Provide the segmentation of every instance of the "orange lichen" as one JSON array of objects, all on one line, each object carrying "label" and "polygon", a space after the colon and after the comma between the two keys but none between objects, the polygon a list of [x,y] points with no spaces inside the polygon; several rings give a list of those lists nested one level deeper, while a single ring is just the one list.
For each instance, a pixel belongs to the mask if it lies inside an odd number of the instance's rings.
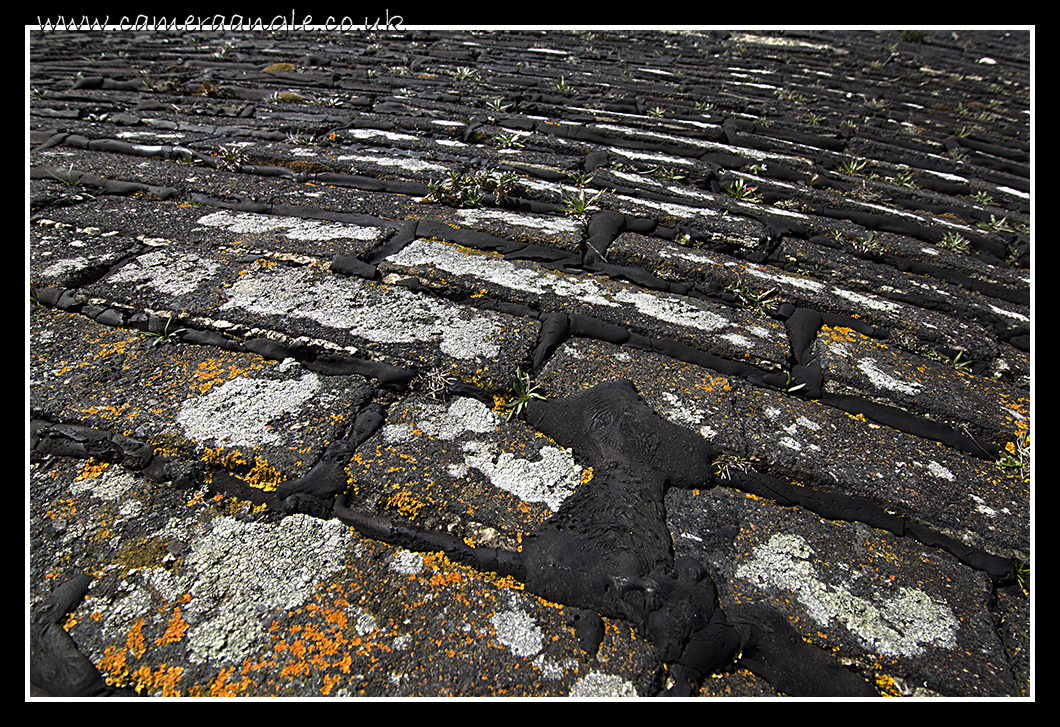
[{"label": "orange lichen", "polygon": [[100,476],[110,465],[110,463],[97,461],[96,459],[90,457],[84,464],[79,474],[75,477],[75,481],[79,481],[87,479],[92,479]]},{"label": "orange lichen", "polygon": [[182,640],[188,628],[187,622],[183,618],[179,606],[174,609],[173,615],[168,622],[166,630],[163,635],[156,640],[156,645],[159,646],[178,642]]}]

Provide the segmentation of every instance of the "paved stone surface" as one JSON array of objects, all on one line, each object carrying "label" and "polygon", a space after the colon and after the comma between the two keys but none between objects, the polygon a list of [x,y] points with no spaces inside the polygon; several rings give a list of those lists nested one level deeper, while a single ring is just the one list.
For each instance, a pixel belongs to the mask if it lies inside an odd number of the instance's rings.
[{"label": "paved stone surface", "polygon": [[1030,574],[1032,544],[1030,115],[1032,31],[467,32],[403,28],[374,34],[194,32],[30,32],[28,598],[29,696],[368,696],[1033,697]]}]

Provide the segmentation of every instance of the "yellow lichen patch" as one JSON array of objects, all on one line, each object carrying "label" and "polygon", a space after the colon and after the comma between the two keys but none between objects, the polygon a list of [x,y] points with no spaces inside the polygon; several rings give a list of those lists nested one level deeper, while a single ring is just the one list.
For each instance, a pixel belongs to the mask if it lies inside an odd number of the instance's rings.
[{"label": "yellow lichen patch", "polygon": [[380,504],[385,510],[396,513],[409,520],[414,520],[422,509],[428,505],[407,492],[402,491],[386,497],[381,500]]},{"label": "yellow lichen patch", "polygon": [[178,666],[171,667],[167,664],[163,664],[153,671],[148,666],[142,666],[131,675],[136,691],[141,694],[151,694],[164,697],[181,697],[181,691],[176,687],[183,674],[183,668]]},{"label": "yellow lichen patch", "polygon": [[100,462],[95,459],[90,457],[84,464],[79,474],[75,477],[75,481],[79,481],[99,477],[111,464],[104,462]]},{"label": "yellow lichen patch", "polygon": [[136,569],[162,567],[165,556],[169,554],[168,546],[162,539],[144,536],[123,543],[119,550],[114,562],[122,567],[126,573]]},{"label": "yellow lichen patch", "polygon": [[188,624],[184,620],[179,606],[175,607],[173,615],[168,622],[166,630],[161,637],[156,640],[156,646],[160,646],[178,642],[182,640],[188,628]]},{"label": "yellow lichen patch", "polygon": [[146,650],[146,643],[142,631],[144,624],[144,620],[140,619],[131,627],[126,640],[128,650],[138,659],[142,658]]},{"label": "yellow lichen patch", "polygon": [[206,393],[217,384],[226,382],[253,371],[265,368],[268,362],[262,358],[252,359],[242,358],[239,362],[226,361],[219,358],[213,358],[200,362],[192,375],[193,385],[202,395]]},{"label": "yellow lichen patch", "polygon": [[253,487],[263,490],[267,492],[275,491],[280,484],[285,481],[286,477],[262,459],[256,459],[254,465],[244,479]]},{"label": "yellow lichen patch", "polygon": [[882,695],[888,697],[901,697],[902,693],[898,688],[893,677],[885,674],[881,674],[876,677],[876,683],[879,690]]},{"label": "yellow lichen patch", "polygon": [[106,647],[104,654],[96,666],[107,683],[112,686],[120,686],[125,684],[130,676],[126,663],[126,649],[111,645]]}]

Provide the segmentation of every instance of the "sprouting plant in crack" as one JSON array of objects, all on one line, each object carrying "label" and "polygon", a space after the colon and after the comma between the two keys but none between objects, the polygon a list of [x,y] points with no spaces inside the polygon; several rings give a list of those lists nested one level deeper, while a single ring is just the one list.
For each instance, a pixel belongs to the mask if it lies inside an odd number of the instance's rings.
[{"label": "sprouting plant in crack", "polygon": [[748,185],[742,179],[738,179],[722,188],[726,195],[736,199],[754,202],[759,202],[763,200],[757,192],[757,187],[753,185]]},{"label": "sprouting plant in crack", "polygon": [[246,157],[240,149],[227,147],[219,147],[217,157],[220,161],[221,168],[237,168],[248,162]]},{"label": "sprouting plant in crack", "polygon": [[492,140],[497,144],[498,148],[505,149],[520,149],[524,147],[524,143],[519,135],[514,133],[510,133],[506,134],[498,134]]},{"label": "sprouting plant in crack", "polygon": [[431,398],[436,400],[445,398],[449,391],[451,386],[458,382],[455,378],[448,376],[441,368],[435,368],[422,375],[421,381],[426,389],[428,394]]},{"label": "sprouting plant in crack", "polygon": [[855,157],[851,159],[845,160],[840,164],[840,168],[843,173],[850,175],[856,175],[861,173],[866,168],[867,160]]},{"label": "sprouting plant in crack", "polygon": [[552,85],[554,90],[561,92],[569,91],[570,87],[562,76],[557,79],[554,79]]},{"label": "sprouting plant in crack", "polygon": [[519,417],[532,398],[543,400],[547,397],[537,392],[539,388],[536,384],[532,384],[530,375],[517,368],[513,388],[515,396],[511,401],[504,404],[503,408],[508,411],[506,419],[510,420],[513,416]]},{"label": "sprouting plant in crack", "polygon": [[869,234],[863,237],[855,237],[852,245],[855,250],[860,253],[865,254],[873,252],[881,252],[884,248],[878,236],[875,232],[869,232]]},{"label": "sprouting plant in crack", "polygon": [[1008,232],[1015,232],[1015,231],[1008,222],[1006,218],[997,219],[992,213],[989,222],[980,222],[977,226],[982,229],[997,233]]},{"label": "sprouting plant in crack", "polygon": [[592,182],[594,178],[592,174],[587,172],[571,172],[568,176],[568,180],[580,187],[584,187]]},{"label": "sprouting plant in crack", "polygon": [[1015,574],[1018,586],[1025,592],[1029,594],[1030,586],[1030,581],[1031,571],[1029,563],[1015,558]]},{"label": "sprouting plant in crack", "polygon": [[1004,469],[1017,472],[1021,479],[1026,479],[1029,473],[1030,463],[1030,443],[1028,434],[1024,433],[1017,437],[1016,441],[1007,443],[1005,449],[996,462],[998,466]]},{"label": "sprouting plant in crack", "polygon": [[427,186],[431,191],[425,200],[437,202],[455,207],[481,207],[487,193],[492,193],[496,199],[513,193],[518,176],[513,172],[508,171],[497,174],[488,170],[482,170],[474,173],[450,172],[448,179],[428,182]]},{"label": "sprouting plant in crack", "polygon": [[767,305],[774,303],[775,288],[763,291],[757,290],[748,286],[738,277],[735,282],[729,283],[725,288],[735,299],[736,304],[741,308],[753,310],[758,315],[764,317],[768,315]]},{"label": "sprouting plant in crack", "polygon": [[561,208],[567,215],[584,215],[597,208],[597,204],[603,193],[599,192],[589,197],[581,186],[576,195],[564,193]]},{"label": "sprouting plant in crack", "polygon": [[963,351],[958,351],[954,357],[948,361],[953,368],[963,371],[970,371],[972,363],[968,358],[961,358],[965,355]]},{"label": "sprouting plant in crack", "polygon": [[173,319],[170,315],[162,331],[141,331],[137,334],[143,338],[149,338],[153,339],[151,345],[154,347],[167,342],[174,342],[179,334],[185,332],[186,329],[182,328],[170,329]]},{"label": "sprouting plant in crack", "polygon": [[974,201],[987,206],[995,206],[995,199],[988,193],[984,191],[978,191],[973,197]]},{"label": "sprouting plant in crack", "polygon": [[786,395],[790,395],[804,388],[807,385],[804,383],[796,384],[792,374],[789,370],[786,375],[786,382],[779,390]]},{"label": "sprouting plant in crack", "polygon": [[685,180],[685,176],[679,173],[676,168],[657,167],[652,169],[652,172],[661,179],[672,182],[680,182]]},{"label": "sprouting plant in crack", "polygon": [[909,188],[915,188],[915,183],[913,182],[912,171],[904,171],[891,178],[891,182],[897,185]]},{"label": "sprouting plant in crack", "polygon": [[957,252],[967,252],[970,248],[970,242],[960,234],[955,232],[947,232],[937,244],[938,247]]},{"label": "sprouting plant in crack", "polygon": [[508,104],[505,104],[502,99],[493,99],[486,102],[486,107],[493,111],[502,112],[507,110],[512,107]]},{"label": "sprouting plant in crack", "polygon": [[460,81],[473,79],[477,73],[473,68],[467,67],[458,67],[453,73],[453,77],[455,81]]},{"label": "sprouting plant in crack", "polygon": [[79,187],[81,183],[79,178],[75,178],[73,168],[73,163],[71,163],[64,177],[57,176],[49,171],[47,171],[48,175],[54,179],[68,186],[75,187]]},{"label": "sprouting plant in crack", "polygon": [[711,463],[715,470],[715,475],[722,478],[729,479],[733,471],[747,472],[750,468],[750,464],[747,458],[735,455],[723,454],[715,458]]}]

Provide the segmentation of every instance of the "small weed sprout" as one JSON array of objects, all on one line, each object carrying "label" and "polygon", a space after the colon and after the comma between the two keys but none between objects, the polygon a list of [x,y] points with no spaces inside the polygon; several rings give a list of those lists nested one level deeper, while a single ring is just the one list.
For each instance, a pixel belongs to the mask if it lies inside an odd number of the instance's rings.
[{"label": "small weed sprout", "polygon": [[734,455],[722,454],[712,461],[712,465],[715,469],[715,476],[730,480],[732,471],[748,472],[750,468],[750,464],[746,458]]},{"label": "small weed sprout", "polygon": [[546,397],[538,392],[539,387],[531,383],[531,378],[529,374],[523,372],[517,367],[513,388],[515,395],[513,400],[504,404],[503,408],[509,411],[505,420],[509,420],[514,416],[519,417],[529,402],[533,398],[544,400]]},{"label": "small weed sprout", "polygon": [[601,191],[592,196],[587,196],[584,188],[579,188],[577,195],[565,194],[564,195],[561,207],[564,212],[569,215],[583,215],[587,214],[594,209],[598,209],[597,204],[602,195]]},{"label": "small weed sprout", "polygon": [[1016,559],[1015,562],[1015,574],[1018,586],[1025,592],[1029,594],[1030,586],[1030,579],[1031,571],[1029,563]]},{"label": "small weed sprout", "polygon": [[952,367],[962,371],[970,371],[972,362],[965,358],[961,358],[965,355],[963,351],[958,351],[956,355],[949,362]]},{"label": "small weed sprout", "polygon": [[568,175],[569,180],[580,187],[584,187],[592,182],[594,178],[592,174],[585,172],[573,172]]},{"label": "small weed sprout", "polygon": [[520,149],[525,146],[520,135],[513,133],[507,134],[499,134],[494,137],[493,140],[500,149]]},{"label": "small weed sprout", "polygon": [[795,380],[791,373],[792,372],[787,372],[786,378],[786,382],[783,387],[779,390],[786,395],[790,395],[802,389],[807,385],[805,383],[795,384]]},{"label": "small weed sprout", "polygon": [[561,76],[553,81],[552,85],[554,90],[561,92],[565,92],[570,90],[570,87],[565,80],[565,78]]},{"label": "small weed sprout", "polygon": [[422,376],[422,381],[430,397],[435,400],[444,399],[448,393],[451,386],[458,382],[456,379],[447,375],[440,368],[435,368],[428,372]]},{"label": "small weed sprout", "polygon": [[492,193],[496,199],[512,193],[518,176],[513,172],[505,172],[495,176],[490,172],[485,170],[472,174],[464,174],[456,171],[450,172],[448,180],[427,182],[427,186],[431,191],[424,201],[432,201],[456,207],[479,207],[483,205],[486,193]]},{"label": "small weed sprout", "polygon": [[859,158],[852,158],[854,159],[845,160],[841,163],[840,168],[843,173],[850,175],[858,175],[863,171],[867,163],[866,160]]},{"label": "small weed sprout", "polygon": [[738,277],[735,282],[726,286],[725,290],[733,296],[737,305],[742,308],[753,310],[757,315],[764,317],[768,315],[767,304],[772,304],[775,291],[774,287],[765,291],[757,291],[745,285]]},{"label": "small weed sprout", "polygon": [[242,151],[236,148],[220,147],[217,153],[220,163],[220,167],[228,169],[237,169],[248,161]]},{"label": "small weed sprout", "polygon": [[975,202],[988,206],[995,206],[995,200],[991,195],[984,191],[980,191],[975,194],[973,198]]},{"label": "small weed sprout", "polygon": [[742,179],[738,179],[722,188],[726,195],[736,199],[754,202],[758,202],[762,201],[761,196],[757,194],[757,186],[747,185]]},{"label": "small weed sprout", "polygon": [[659,167],[652,170],[654,173],[662,179],[672,182],[679,182],[685,179],[684,175],[680,174],[675,168],[669,168]]},{"label": "small weed sprout", "polygon": [[476,71],[469,67],[459,67],[454,71],[453,76],[454,80],[458,81],[469,80],[473,79],[476,75]]},{"label": "small weed sprout", "polygon": [[653,107],[646,111],[647,115],[651,117],[656,117],[656,118],[664,116],[664,110],[660,107]]},{"label": "small weed sprout", "polygon": [[50,171],[47,172],[52,178],[64,184],[72,187],[76,187],[80,186],[80,178],[74,178],[73,163],[71,163],[64,178],[51,173]]},{"label": "small weed sprout", "polygon": [[501,112],[508,110],[511,106],[509,104],[505,104],[502,99],[493,99],[486,103],[487,108],[494,111]]},{"label": "small weed sprout", "polygon": [[855,250],[860,253],[865,254],[882,251],[884,248],[878,236],[875,232],[870,232],[866,237],[855,237],[854,241],[852,245]]},{"label": "small weed sprout", "polygon": [[981,229],[987,230],[995,233],[1012,232],[1016,232],[1009,224],[1006,218],[997,219],[992,213],[990,216],[990,222],[980,222],[977,226]]},{"label": "small weed sprout", "polygon": [[937,244],[938,247],[957,252],[967,252],[970,248],[970,242],[958,233],[950,232],[945,234],[941,240]]},{"label": "small weed sprout", "polygon": [[999,467],[1017,472],[1021,479],[1025,479],[1029,475],[1030,461],[1030,443],[1028,433],[1022,433],[1014,442],[1010,442],[1005,446],[1005,451],[996,462]]},{"label": "small weed sprout", "polygon": [[153,339],[151,345],[155,347],[163,343],[175,341],[178,334],[185,332],[185,328],[170,329],[172,322],[172,316],[169,317],[162,331],[141,331],[137,334],[143,338],[149,338]]},{"label": "small weed sprout", "polygon": [[912,179],[912,172],[908,171],[900,173],[891,179],[892,182],[897,185],[909,188],[914,188],[915,186]]}]

